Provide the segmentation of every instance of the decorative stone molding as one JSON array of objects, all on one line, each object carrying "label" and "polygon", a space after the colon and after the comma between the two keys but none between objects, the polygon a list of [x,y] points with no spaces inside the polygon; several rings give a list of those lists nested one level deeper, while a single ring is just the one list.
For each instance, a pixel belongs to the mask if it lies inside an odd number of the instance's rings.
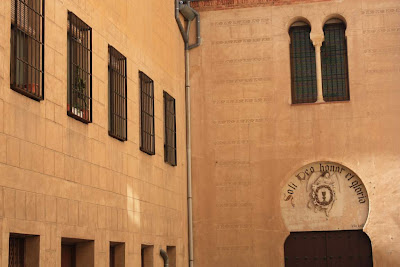
[{"label": "decorative stone molding", "polygon": [[350,169],[340,164],[333,162],[328,162],[322,161],[309,164],[296,171],[282,187],[280,205],[281,203],[281,213],[286,226],[289,231],[315,231],[348,230],[363,229],[367,219],[369,210],[369,203],[368,194],[364,185],[360,178]]},{"label": "decorative stone molding", "polygon": [[288,5],[295,4],[323,2],[334,1],[332,0],[204,0],[197,2],[192,2],[190,5],[200,11],[222,10],[226,9],[245,8],[253,7],[272,6]]},{"label": "decorative stone molding", "polygon": [[324,40],[324,35],[319,35],[321,34],[315,35],[311,34],[310,38],[311,38],[312,41],[315,48],[316,67],[317,83],[317,101],[315,102],[319,103],[324,102],[323,96],[322,83],[322,73],[321,58],[321,54],[320,50],[323,42]]}]

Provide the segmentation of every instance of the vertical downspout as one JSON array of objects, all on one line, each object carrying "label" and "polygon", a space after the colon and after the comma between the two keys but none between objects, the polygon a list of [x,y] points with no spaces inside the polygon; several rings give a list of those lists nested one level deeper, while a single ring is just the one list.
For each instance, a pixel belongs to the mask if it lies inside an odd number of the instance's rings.
[{"label": "vertical downspout", "polygon": [[[200,33],[200,14],[193,9],[192,10],[196,17],[196,26],[197,32],[196,37],[196,41],[193,45],[189,45],[189,33],[190,29],[191,21],[187,21],[187,28],[185,33],[184,28],[179,18],[179,0],[175,0],[175,18],[184,41],[185,47],[185,91],[186,113],[186,134],[187,178],[187,194],[188,216],[188,223],[189,267],[194,267],[193,231],[193,223],[192,200],[192,178],[191,143],[191,98],[190,81],[189,54],[189,50],[199,46],[201,42]],[[190,7],[190,0],[186,0],[186,4]]]},{"label": "vertical downspout", "polygon": [[[189,254],[189,267],[194,267],[194,263],[193,234],[193,229],[192,192],[192,176],[191,165],[192,167],[191,158],[191,97],[190,83],[189,46],[189,37],[190,23],[189,21],[187,34],[188,40],[185,44],[185,71],[186,105],[186,130],[187,134],[186,138],[187,158],[187,191],[188,213],[188,232]],[[190,8],[190,0],[186,3]]]},{"label": "vertical downspout", "polygon": [[168,267],[169,265],[169,259],[168,255],[166,251],[162,249],[160,249],[160,254],[164,261],[164,267]]},{"label": "vertical downspout", "polygon": [[193,267],[193,260],[194,262],[193,255],[193,228],[192,205],[192,188],[191,155],[191,119],[190,121],[191,111],[190,83],[189,74],[189,51],[188,42],[185,45],[185,71],[186,105],[186,133],[187,161],[187,190],[188,212],[188,221],[189,255],[189,267]]}]

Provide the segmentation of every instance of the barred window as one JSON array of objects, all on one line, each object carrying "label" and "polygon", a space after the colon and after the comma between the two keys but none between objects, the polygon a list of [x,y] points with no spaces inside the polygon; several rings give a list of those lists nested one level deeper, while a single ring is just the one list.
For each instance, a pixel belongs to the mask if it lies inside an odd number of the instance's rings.
[{"label": "barred window", "polygon": [[291,41],[290,46],[291,71],[292,91],[292,103],[311,103],[317,101],[317,87],[315,55],[315,49],[310,39],[311,28],[307,23],[297,22],[291,26],[289,32]]},{"label": "barred window", "polygon": [[10,77],[10,87],[14,90],[35,100],[43,100],[44,63],[44,0],[11,0],[11,26]]},{"label": "barred window", "polygon": [[175,99],[166,92],[164,90],[164,109],[165,131],[164,154],[164,161],[172,165],[173,166],[177,166],[176,151],[176,122],[175,103]]},{"label": "barred window", "polygon": [[119,140],[123,141],[127,140],[127,95],[126,58],[112,46],[109,46],[108,68],[109,84],[109,135]]},{"label": "barred window", "polygon": [[68,95],[67,114],[72,117],[85,123],[91,122],[92,118],[92,112],[91,108],[92,104],[92,31],[90,27],[70,11],[68,15]]},{"label": "barred window", "polygon": [[9,240],[8,265],[6,266],[11,267],[34,266],[39,266],[39,257],[40,251],[39,247],[40,241],[40,236],[16,233],[10,233]]},{"label": "barred window", "polygon": [[140,84],[140,96],[141,100],[140,109],[141,131],[140,138],[140,147],[141,151],[151,155],[155,155],[155,141],[154,118],[154,84],[152,79],[142,72],[139,72]]},{"label": "barred window", "polygon": [[11,267],[15,267],[24,266],[25,254],[25,239],[21,237],[18,237],[10,236],[9,241],[9,264],[7,264]]},{"label": "barred window", "polygon": [[334,19],[327,22],[323,28],[325,36],[321,49],[322,78],[323,90],[323,96],[325,101],[341,101],[350,99],[349,94],[348,68],[347,53],[347,44],[345,35],[346,25],[340,20]]}]

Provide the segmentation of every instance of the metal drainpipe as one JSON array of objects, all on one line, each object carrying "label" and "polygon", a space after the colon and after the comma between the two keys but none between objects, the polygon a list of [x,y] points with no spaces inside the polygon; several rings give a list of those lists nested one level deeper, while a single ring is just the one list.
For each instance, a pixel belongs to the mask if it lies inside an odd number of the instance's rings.
[{"label": "metal drainpipe", "polygon": [[169,265],[169,259],[168,255],[166,251],[162,249],[160,249],[160,254],[162,257],[164,261],[164,267],[168,267]]},{"label": "metal drainpipe", "polygon": [[[192,21],[188,21],[187,29],[186,33],[184,28],[179,18],[179,0],[175,0],[175,18],[181,33],[183,39],[185,44],[185,86],[186,100],[185,98],[186,106],[186,137],[187,159],[187,194],[188,216],[188,232],[189,254],[189,267],[194,267],[193,236],[193,223],[192,200],[192,188],[191,157],[191,123],[190,116],[191,118],[190,87],[190,81],[189,77],[190,73],[189,62],[189,50],[199,46],[201,42],[200,31],[200,14],[193,9],[192,10],[196,16],[196,28],[197,32],[196,37],[196,43],[189,46],[189,34],[191,22]],[[189,0],[185,2],[190,8],[190,2]]]},{"label": "metal drainpipe", "polygon": [[[191,165],[192,167],[191,158],[191,119],[190,121],[191,113],[191,100],[190,79],[189,42],[190,20],[187,27],[188,31],[187,32],[188,40],[185,44],[185,74],[186,108],[186,130],[187,134],[186,136],[187,158],[187,191],[188,213],[188,232],[189,254],[189,267],[194,267],[194,263],[193,232],[193,228],[192,193],[192,178]],[[190,0],[187,4],[190,6]]]},{"label": "metal drainpipe", "polygon": [[190,92],[191,94],[190,88],[189,69],[190,71],[189,64],[189,51],[188,42],[185,45],[185,72],[186,104],[186,130],[187,134],[186,138],[187,156],[187,190],[188,212],[188,221],[189,255],[189,267],[193,267],[194,263],[193,250],[193,228],[192,205],[192,190],[191,159],[191,122],[190,118],[191,114]]}]

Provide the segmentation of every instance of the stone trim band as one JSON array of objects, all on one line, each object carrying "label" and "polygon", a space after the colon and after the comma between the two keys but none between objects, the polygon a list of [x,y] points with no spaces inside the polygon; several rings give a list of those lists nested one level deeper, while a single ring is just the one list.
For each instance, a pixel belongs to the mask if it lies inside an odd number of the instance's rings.
[{"label": "stone trim band", "polygon": [[275,6],[286,5],[297,4],[308,3],[323,2],[334,1],[332,0],[199,0],[201,1],[191,3],[192,7],[196,8],[199,11],[205,11],[222,10],[226,9],[245,8],[253,7],[268,6]]}]

